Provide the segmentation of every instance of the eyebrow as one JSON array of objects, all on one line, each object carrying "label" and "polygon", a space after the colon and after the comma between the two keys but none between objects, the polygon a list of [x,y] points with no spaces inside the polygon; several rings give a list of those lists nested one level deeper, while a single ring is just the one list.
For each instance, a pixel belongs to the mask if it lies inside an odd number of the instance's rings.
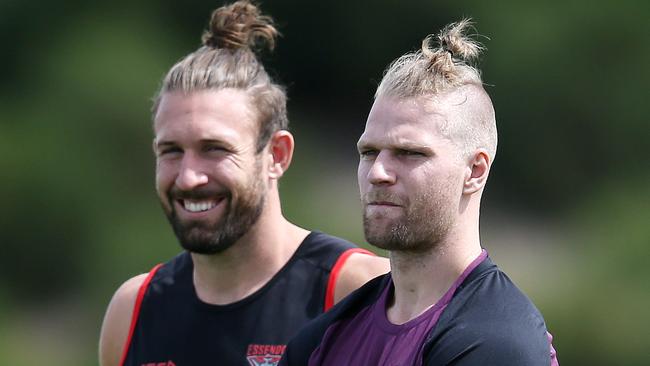
[{"label": "eyebrow", "polygon": [[[227,147],[232,147],[232,144],[231,144],[224,140],[214,139],[201,139],[200,141],[199,139],[199,144],[214,144],[221,145]],[[175,146],[179,144],[174,141],[168,140],[163,140],[156,143],[156,146],[158,147]]]},{"label": "eyebrow", "polygon": [[158,147],[168,146],[172,145],[176,145],[176,143],[171,141],[167,141],[163,140],[164,141],[157,141],[155,145]]},{"label": "eyebrow", "polygon": [[375,146],[371,143],[367,141],[361,140],[357,142],[357,149],[360,150],[363,148],[365,149],[370,148],[374,148]]},{"label": "eyebrow", "polygon": [[424,151],[428,151],[433,152],[433,150],[431,146],[423,144],[419,144],[408,142],[404,142],[402,143],[392,144],[390,145],[392,149],[413,150]]},{"label": "eyebrow", "polygon": [[[433,152],[433,148],[431,146],[423,144],[419,144],[410,142],[392,142],[387,144],[386,148],[393,150],[415,150],[420,151]],[[366,149],[377,149],[376,144],[366,141],[361,140],[357,144],[357,150]]]}]

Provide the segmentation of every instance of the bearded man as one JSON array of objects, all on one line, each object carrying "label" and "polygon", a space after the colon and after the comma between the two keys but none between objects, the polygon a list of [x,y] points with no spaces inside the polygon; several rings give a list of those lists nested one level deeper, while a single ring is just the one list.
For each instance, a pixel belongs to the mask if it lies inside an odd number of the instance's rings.
[{"label": "bearded man", "polygon": [[281,210],[278,181],[290,165],[294,147],[293,135],[287,130],[286,96],[282,87],[272,81],[254,52],[261,44],[273,48],[277,33],[270,18],[261,14],[256,6],[245,0],[215,10],[201,47],[173,66],[165,78],[154,104],[154,152],[156,156],[156,186],[163,209],[184,251],[172,260],[125,282],[116,292],[107,310],[100,340],[100,362],[102,366],[181,365],[273,365],[278,363],[289,339],[305,324],[371,278],[388,271],[388,262],[339,238],[301,228],[285,219]]}]

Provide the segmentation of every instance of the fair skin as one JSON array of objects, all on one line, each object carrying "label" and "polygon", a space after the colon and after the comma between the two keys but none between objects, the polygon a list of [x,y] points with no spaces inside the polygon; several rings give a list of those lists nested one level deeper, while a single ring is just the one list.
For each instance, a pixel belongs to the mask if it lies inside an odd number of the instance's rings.
[{"label": "fair skin", "polygon": [[[256,150],[258,123],[248,95],[239,90],[225,89],[214,91],[201,91],[185,94],[174,92],[163,95],[154,121],[154,151],[157,157],[156,186],[164,210],[174,209],[180,222],[199,222],[207,224],[218,222],[225,214],[226,199],[219,195],[189,202],[169,198],[168,193],[172,187],[185,191],[200,189],[226,190],[232,193],[232,200],[237,200],[242,187],[248,187],[254,177],[261,177],[265,192],[263,209],[258,219],[242,237],[225,250],[216,254],[192,254],[194,265],[194,284],[198,297],[206,303],[223,305],[238,301],[252,294],[266,284],[287,262],[309,232],[291,223],[282,214],[277,182],[290,165],[294,147],[293,136],[287,131],[277,131],[260,154]],[[100,362],[102,366],[118,366],[128,334],[137,292],[145,278],[145,273],[126,281],[115,293],[105,316],[100,338]],[[335,303],[370,279],[388,271],[388,260],[354,253],[343,266],[336,285]]]},{"label": "fair skin", "polygon": [[462,115],[459,110],[467,107],[450,102],[459,98],[452,93],[432,100],[417,98],[378,97],[370,111],[365,130],[358,143],[360,158],[358,178],[361,195],[367,220],[366,233],[380,237],[383,232],[402,220],[405,214],[415,202],[435,202],[437,207],[433,214],[445,215],[449,224],[444,235],[432,242],[418,248],[390,250],[392,276],[395,288],[394,297],[387,310],[387,317],[393,324],[402,324],[420,315],[439,300],[463,271],[481,252],[479,233],[479,216],[480,198],[489,172],[491,158],[485,149],[477,149],[466,156],[460,152],[458,145],[447,136],[441,133],[441,127],[445,121],[453,121],[454,116]]}]

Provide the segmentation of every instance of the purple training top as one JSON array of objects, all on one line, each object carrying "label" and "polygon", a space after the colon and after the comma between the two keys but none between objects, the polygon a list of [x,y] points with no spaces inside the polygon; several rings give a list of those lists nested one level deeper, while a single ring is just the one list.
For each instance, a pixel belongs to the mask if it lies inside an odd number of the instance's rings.
[{"label": "purple training top", "polygon": [[309,366],[330,365],[334,366],[347,365],[376,365],[380,366],[407,365],[415,365],[420,366],[422,362],[422,347],[426,337],[434,326],[445,308],[451,300],[456,290],[470,272],[476,268],[488,255],[484,249],[481,254],[468,266],[436,304],[417,317],[401,325],[396,325],[389,322],[386,315],[387,303],[394,293],[394,285],[392,281],[386,286],[378,300],[361,311],[355,317],[344,319],[331,325],[324,334],[321,344],[311,355],[309,359]]}]

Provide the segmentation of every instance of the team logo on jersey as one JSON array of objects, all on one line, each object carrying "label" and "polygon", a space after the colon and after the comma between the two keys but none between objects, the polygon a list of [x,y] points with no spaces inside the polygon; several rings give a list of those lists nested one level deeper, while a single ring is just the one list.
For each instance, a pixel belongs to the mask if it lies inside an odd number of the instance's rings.
[{"label": "team logo on jersey", "polygon": [[276,366],[279,362],[286,347],[286,345],[269,345],[249,344],[247,351],[247,359],[250,366]]}]

